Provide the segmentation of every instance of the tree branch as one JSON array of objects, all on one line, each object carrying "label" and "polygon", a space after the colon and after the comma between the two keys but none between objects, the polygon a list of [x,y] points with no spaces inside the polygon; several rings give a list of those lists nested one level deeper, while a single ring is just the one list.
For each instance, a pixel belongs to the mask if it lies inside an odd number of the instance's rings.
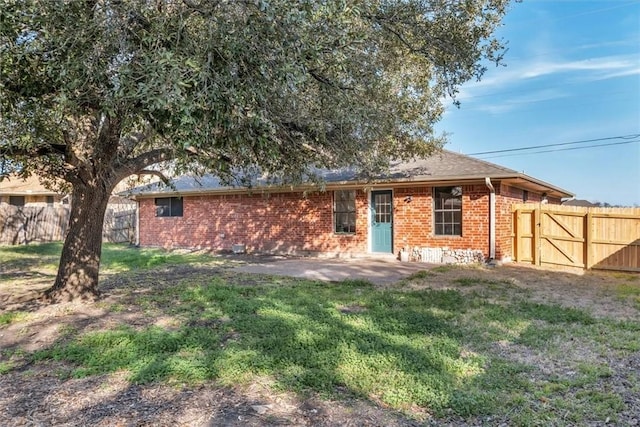
[{"label": "tree branch", "polygon": [[147,167],[158,163],[174,159],[175,158],[175,154],[173,150],[166,148],[162,148],[153,150],[143,153],[136,157],[128,160],[123,163],[117,168],[116,173],[119,180],[121,180],[130,175],[139,173]]},{"label": "tree branch", "polygon": [[326,85],[332,87],[342,90],[355,90],[355,88],[349,86],[345,86],[334,82],[332,81],[328,78],[318,73],[316,69],[311,69],[310,71],[309,69],[309,74],[316,80],[321,83]]},{"label": "tree branch", "polygon": [[133,151],[139,144],[143,142],[149,137],[149,133],[152,131],[150,126],[145,132],[138,132],[132,133],[121,139],[120,150],[121,150],[120,155],[122,157],[126,157],[133,152]]},{"label": "tree branch", "polygon": [[160,171],[144,169],[137,172],[138,177],[140,177],[144,175],[150,175],[155,176],[162,180],[163,183],[168,186],[170,185],[170,181],[168,177],[161,172]]},{"label": "tree branch", "polygon": [[31,148],[18,148],[10,146],[0,146],[0,157],[21,156],[41,157],[53,155],[65,155],[66,149],[66,145],[62,144],[48,144],[48,145]]}]

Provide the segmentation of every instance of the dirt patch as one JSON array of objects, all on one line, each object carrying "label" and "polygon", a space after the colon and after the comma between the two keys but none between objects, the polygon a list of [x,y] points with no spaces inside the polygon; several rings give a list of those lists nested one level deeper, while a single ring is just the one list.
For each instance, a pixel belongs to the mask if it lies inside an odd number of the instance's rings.
[{"label": "dirt patch", "polygon": [[7,426],[39,425],[78,426],[278,426],[286,425],[313,426],[415,426],[419,424],[400,415],[363,401],[346,398],[339,401],[328,401],[315,397],[301,398],[290,393],[278,393],[273,391],[268,382],[255,382],[244,388],[230,389],[209,384],[198,387],[173,387],[161,385],[141,386],[129,384],[123,373],[97,376],[83,379],[67,379],[72,368],[60,363],[49,363],[36,366],[28,366],[0,378],[0,425]]},{"label": "dirt patch", "polygon": [[569,271],[565,269],[552,270],[537,268],[533,266],[511,265],[492,267],[474,265],[469,267],[429,268],[425,277],[402,284],[410,289],[454,289],[464,293],[481,292],[486,296],[498,299],[507,294],[511,297],[516,293],[529,301],[588,310],[593,316],[602,318],[607,317],[623,320],[640,320],[640,311],[638,302],[632,298],[623,298],[617,290],[622,286],[640,287],[640,273],[624,273]]}]

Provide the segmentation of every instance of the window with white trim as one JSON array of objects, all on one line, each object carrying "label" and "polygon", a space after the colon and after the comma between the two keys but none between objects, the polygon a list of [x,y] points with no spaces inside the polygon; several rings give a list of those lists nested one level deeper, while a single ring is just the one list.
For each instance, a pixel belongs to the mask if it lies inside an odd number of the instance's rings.
[{"label": "window with white trim", "polygon": [[335,233],[354,234],[356,231],[356,215],[355,194],[355,190],[336,190],[334,193],[334,207],[333,211],[334,217],[334,229]]},{"label": "window with white trim", "polygon": [[452,187],[438,187],[434,188],[434,234],[441,236],[462,236],[462,187],[458,186]]},{"label": "window with white trim", "polygon": [[156,213],[156,217],[183,217],[183,202],[182,198],[176,197],[168,197],[164,198],[155,198]]}]

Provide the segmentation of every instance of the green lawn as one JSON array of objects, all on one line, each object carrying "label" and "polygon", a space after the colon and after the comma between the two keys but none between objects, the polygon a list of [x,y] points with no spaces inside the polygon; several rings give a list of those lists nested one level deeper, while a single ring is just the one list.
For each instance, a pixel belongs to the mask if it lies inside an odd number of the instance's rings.
[{"label": "green lawn", "polygon": [[[210,260],[210,256],[199,254],[191,254],[187,253],[181,254],[170,252],[154,248],[137,248],[124,244],[103,243],[101,262],[101,272],[106,274],[129,271],[136,269],[146,269],[160,266],[204,262]],[[19,269],[27,271],[34,270],[42,270],[55,273],[60,256],[62,246],[60,242],[36,244],[17,246],[0,246],[0,264],[8,269]]]},{"label": "green lawn", "polygon": [[[86,332],[67,325],[51,347],[25,354],[14,349],[4,351],[0,375],[12,372],[14,353],[34,363],[67,362],[71,378],[125,371],[132,384],[164,383],[196,385],[212,381],[225,386],[248,384],[260,378],[269,378],[275,390],[334,399],[363,398],[418,419],[428,413],[440,418],[461,417],[471,420],[488,415],[512,425],[574,425],[617,421],[620,413],[625,410],[624,393],[605,385],[623,378],[632,390],[640,391],[638,371],[618,371],[615,363],[640,350],[640,321],[595,316],[587,309],[531,301],[529,292],[506,281],[475,277],[472,269],[465,278],[450,279],[451,289],[412,289],[412,284],[449,280],[450,267],[417,274],[393,287],[379,288],[365,281],[322,282],[267,276],[246,276],[225,269],[217,274],[193,274],[143,293],[123,288],[121,299],[104,307],[117,319],[118,313],[135,307],[148,322],[134,327],[123,322],[103,329]],[[204,255],[182,255],[106,244],[102,271],[125,278],[133,272],[147,269],[154,274],[136,276],[134,287],[144,288],[142,281],[156,279],[155,268],[216,261]],[[0,248],[0,263],[31,268],[51,267],[59,252],[59,245]],[[0,313],[0,329],[30,320],[23,312]],[[637,298],[637,282],[612,289],[621,297]],[[159,317],[171,320],[160,326],[152,322]]]}]

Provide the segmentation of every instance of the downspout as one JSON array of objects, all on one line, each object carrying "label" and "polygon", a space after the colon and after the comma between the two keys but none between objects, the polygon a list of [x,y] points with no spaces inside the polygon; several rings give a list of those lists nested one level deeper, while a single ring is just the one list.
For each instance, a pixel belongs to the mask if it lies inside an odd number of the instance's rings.
[{"label": "downspout", "polygon": [[138,248],[140,245],[140,204],[139,200],[136,200],[136,204],[137,204],[136,208],[135,223],[135,244]]},{"label": "downspout", "polygon": [[495,189],[491,182],[490,177],[485,177],[485,183],[490,192],[489,197],[489,262],[495,261],[496,251],[496,238],[495,227],[496,223],[495,216],[496,201],[495,196]]}]

